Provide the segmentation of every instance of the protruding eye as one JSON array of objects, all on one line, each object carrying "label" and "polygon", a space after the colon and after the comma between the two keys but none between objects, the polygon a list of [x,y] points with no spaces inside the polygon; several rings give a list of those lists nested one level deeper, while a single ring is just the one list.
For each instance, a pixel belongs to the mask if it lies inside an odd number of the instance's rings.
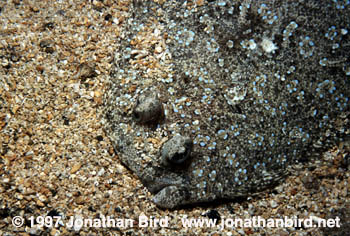
[{"label": "protruding eye", "polygon": [[139,114],[140,113],[134,110],[133,115],[133,119],[134,117],[135,121],[140,122],[141,120],[141,115]]},{"label": "protruding eye", "polygon": [[150,93],[142,94],[140,95],[137,102],[132,115],[136,122],[142,123],[146,123],[156,121],[160,119],[163,115],[163,109],[162,104],[158,97],[157,93],[153,92],[153,93],[148,92]]},{"label": "protruding eye", "polygon": [[184,163],[190,156],[190,155],[192,148],[192,141],[189,137],[185,137],[180,135],[177,135],[167,141],[162,147],[161,151],[162,159],[162,164],[166,165],[167,166],[173,164],[178,165]]}]

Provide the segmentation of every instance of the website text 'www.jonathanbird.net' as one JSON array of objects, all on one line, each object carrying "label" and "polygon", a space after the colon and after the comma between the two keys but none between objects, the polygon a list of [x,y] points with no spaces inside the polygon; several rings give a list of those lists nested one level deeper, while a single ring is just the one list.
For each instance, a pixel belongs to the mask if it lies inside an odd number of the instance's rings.
[{"label": "website text 'www.jonathanbird.net'", "polygon": [[236,227],[245,228],[252,228],[260,227],[275,228],[275,227],[279,228],[302,227],[306,228],[325,227],[333,228],[335,227],[340,228],[340,218],[338,217],[326,219],[320,218],[315,216],[311,216],[307,218],[301,219],[294,217],[288,217],[286,216],[282,218],[270,218],[266,219],[260,216],[254,216],[250,218],[222,218],[220,221],[216,219],[202,218],[182,218],[181,221],[183,227],[188,228],[192,228],[196,227],[200,228],[205,227],[210,228],[217,227],[221,229],[228,228],[238,228]]}]

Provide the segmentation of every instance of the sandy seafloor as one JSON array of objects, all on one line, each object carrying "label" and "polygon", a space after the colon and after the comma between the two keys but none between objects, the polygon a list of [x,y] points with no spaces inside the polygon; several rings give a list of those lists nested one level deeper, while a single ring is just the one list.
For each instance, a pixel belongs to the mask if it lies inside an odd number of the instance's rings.
[{"label": "sandy seafloor", "polygon": [[[247,198],[170,210],[159,209],[151,201],[152,196],[134,175],[121,164],[104,132],[101,122],[103,103],[102,99],[117,50],[116,39],[123,34],[121,27],[130,16],[128,12],[131,1],[67,1],[49,1],[9,0],[0,2],[0,211],[0,235],[274,235],[345,235],[350,233],[350,197],[349,189],[350,175],[341,163],[346,154],[346,145],[342,144],[324,153],[322,161],[311,164],[306,168],[300,165],[291,170],[291,175],[282,184],[267,192]],[[287,228],[237,227],[200,227],[184,228],[181,223],[182,217],[210,219],[205,214],[209,212],[211,217],[221,217],[220,224],[224,219],[247,218],[258,216],[265,218],[297,217],[301,219],[314,215],[313,223],[322,218],[326,219],[340,217],[341,228],[308,228],[304,226]],[[119,219],[135,219],[134,227],[79,227],[71,228],[65,225],[70,217],[100,219],[107,216]],[[138,227],[139,215],[160,219],[167,216],[169,221],[168,227]],[[59,217],[63,223],[47,227],[31,226],[31,220],[39,216]],[[15,216],[21,216],[25,221],[23,226],[15,228],[12,221]]]}]

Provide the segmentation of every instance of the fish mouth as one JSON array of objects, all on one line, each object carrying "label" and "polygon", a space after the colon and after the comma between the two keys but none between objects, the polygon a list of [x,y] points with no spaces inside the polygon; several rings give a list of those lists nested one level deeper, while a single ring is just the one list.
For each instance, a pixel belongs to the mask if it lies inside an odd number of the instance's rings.
[{"label": "fish mouth", "polygon": [[171,186],[177,186],[175,181],[172,180],[168,178],[161,178],[163,179],[158,179],[154,181],[151,182],[147,180],[143,180],[141,181],[142,183],[148,190],[150,192],[153,194],[156,194],[165,188]]},{"label": "fish mouth", "polygon": [[189,203],[189,193],[186,188],[182,188],[177,186],[172,185],[166,187],[161,190],[156,194],[154,196],[152,200],[158,207],[172,209],[177,207],[181,205],[185,205]]},{"label": "fish mouth", "polygon": [[144,168],[144,172],[140,177],[142,184],[153,194],[155,194],[159,192],[163,189],[170,186],[179,186],[177,187],[185,186],[187,181],[185,181],[185,178],[179,174],[172,172],[172,171],[165,168],[155,167],[149,167],[145,169]]},{"label": "fish mouth", "polygon": [[149,192],[153,194],[154,196],[152,200],[158,207],[163,208],[174,208],[180,205],[186,204],[189,199],[189,193],[188,188],[189,184],[188,178],[186,178],[180,174],[172,172],[165,168],[155,167],[144,169],[144,173],[140,177],[142,184],[147,188]]}]

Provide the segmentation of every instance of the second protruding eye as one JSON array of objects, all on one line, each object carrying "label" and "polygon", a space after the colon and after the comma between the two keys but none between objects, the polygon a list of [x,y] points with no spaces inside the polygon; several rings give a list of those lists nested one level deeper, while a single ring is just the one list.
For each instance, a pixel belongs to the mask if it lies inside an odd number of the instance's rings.
[{"label": "second protruding eye", "polygon": [[137,101],[137,103],[133,111],[133,117],[136,122],[141,123],[145,123],[154,122],[160,120],[163,116],[163,107],[157,93],[153,91],[149,91],[145,93],[140,95]]},{"label": "second protruding eye", "polygon": [[185,137],[180,135],[176,135],[163,144],[161,151],[162,160],[162,164],[166,166],[173,165],[178,165],[184,163],[190,156],[190,152],[191,154],[193,144],[191,139],[189,137]]}]

